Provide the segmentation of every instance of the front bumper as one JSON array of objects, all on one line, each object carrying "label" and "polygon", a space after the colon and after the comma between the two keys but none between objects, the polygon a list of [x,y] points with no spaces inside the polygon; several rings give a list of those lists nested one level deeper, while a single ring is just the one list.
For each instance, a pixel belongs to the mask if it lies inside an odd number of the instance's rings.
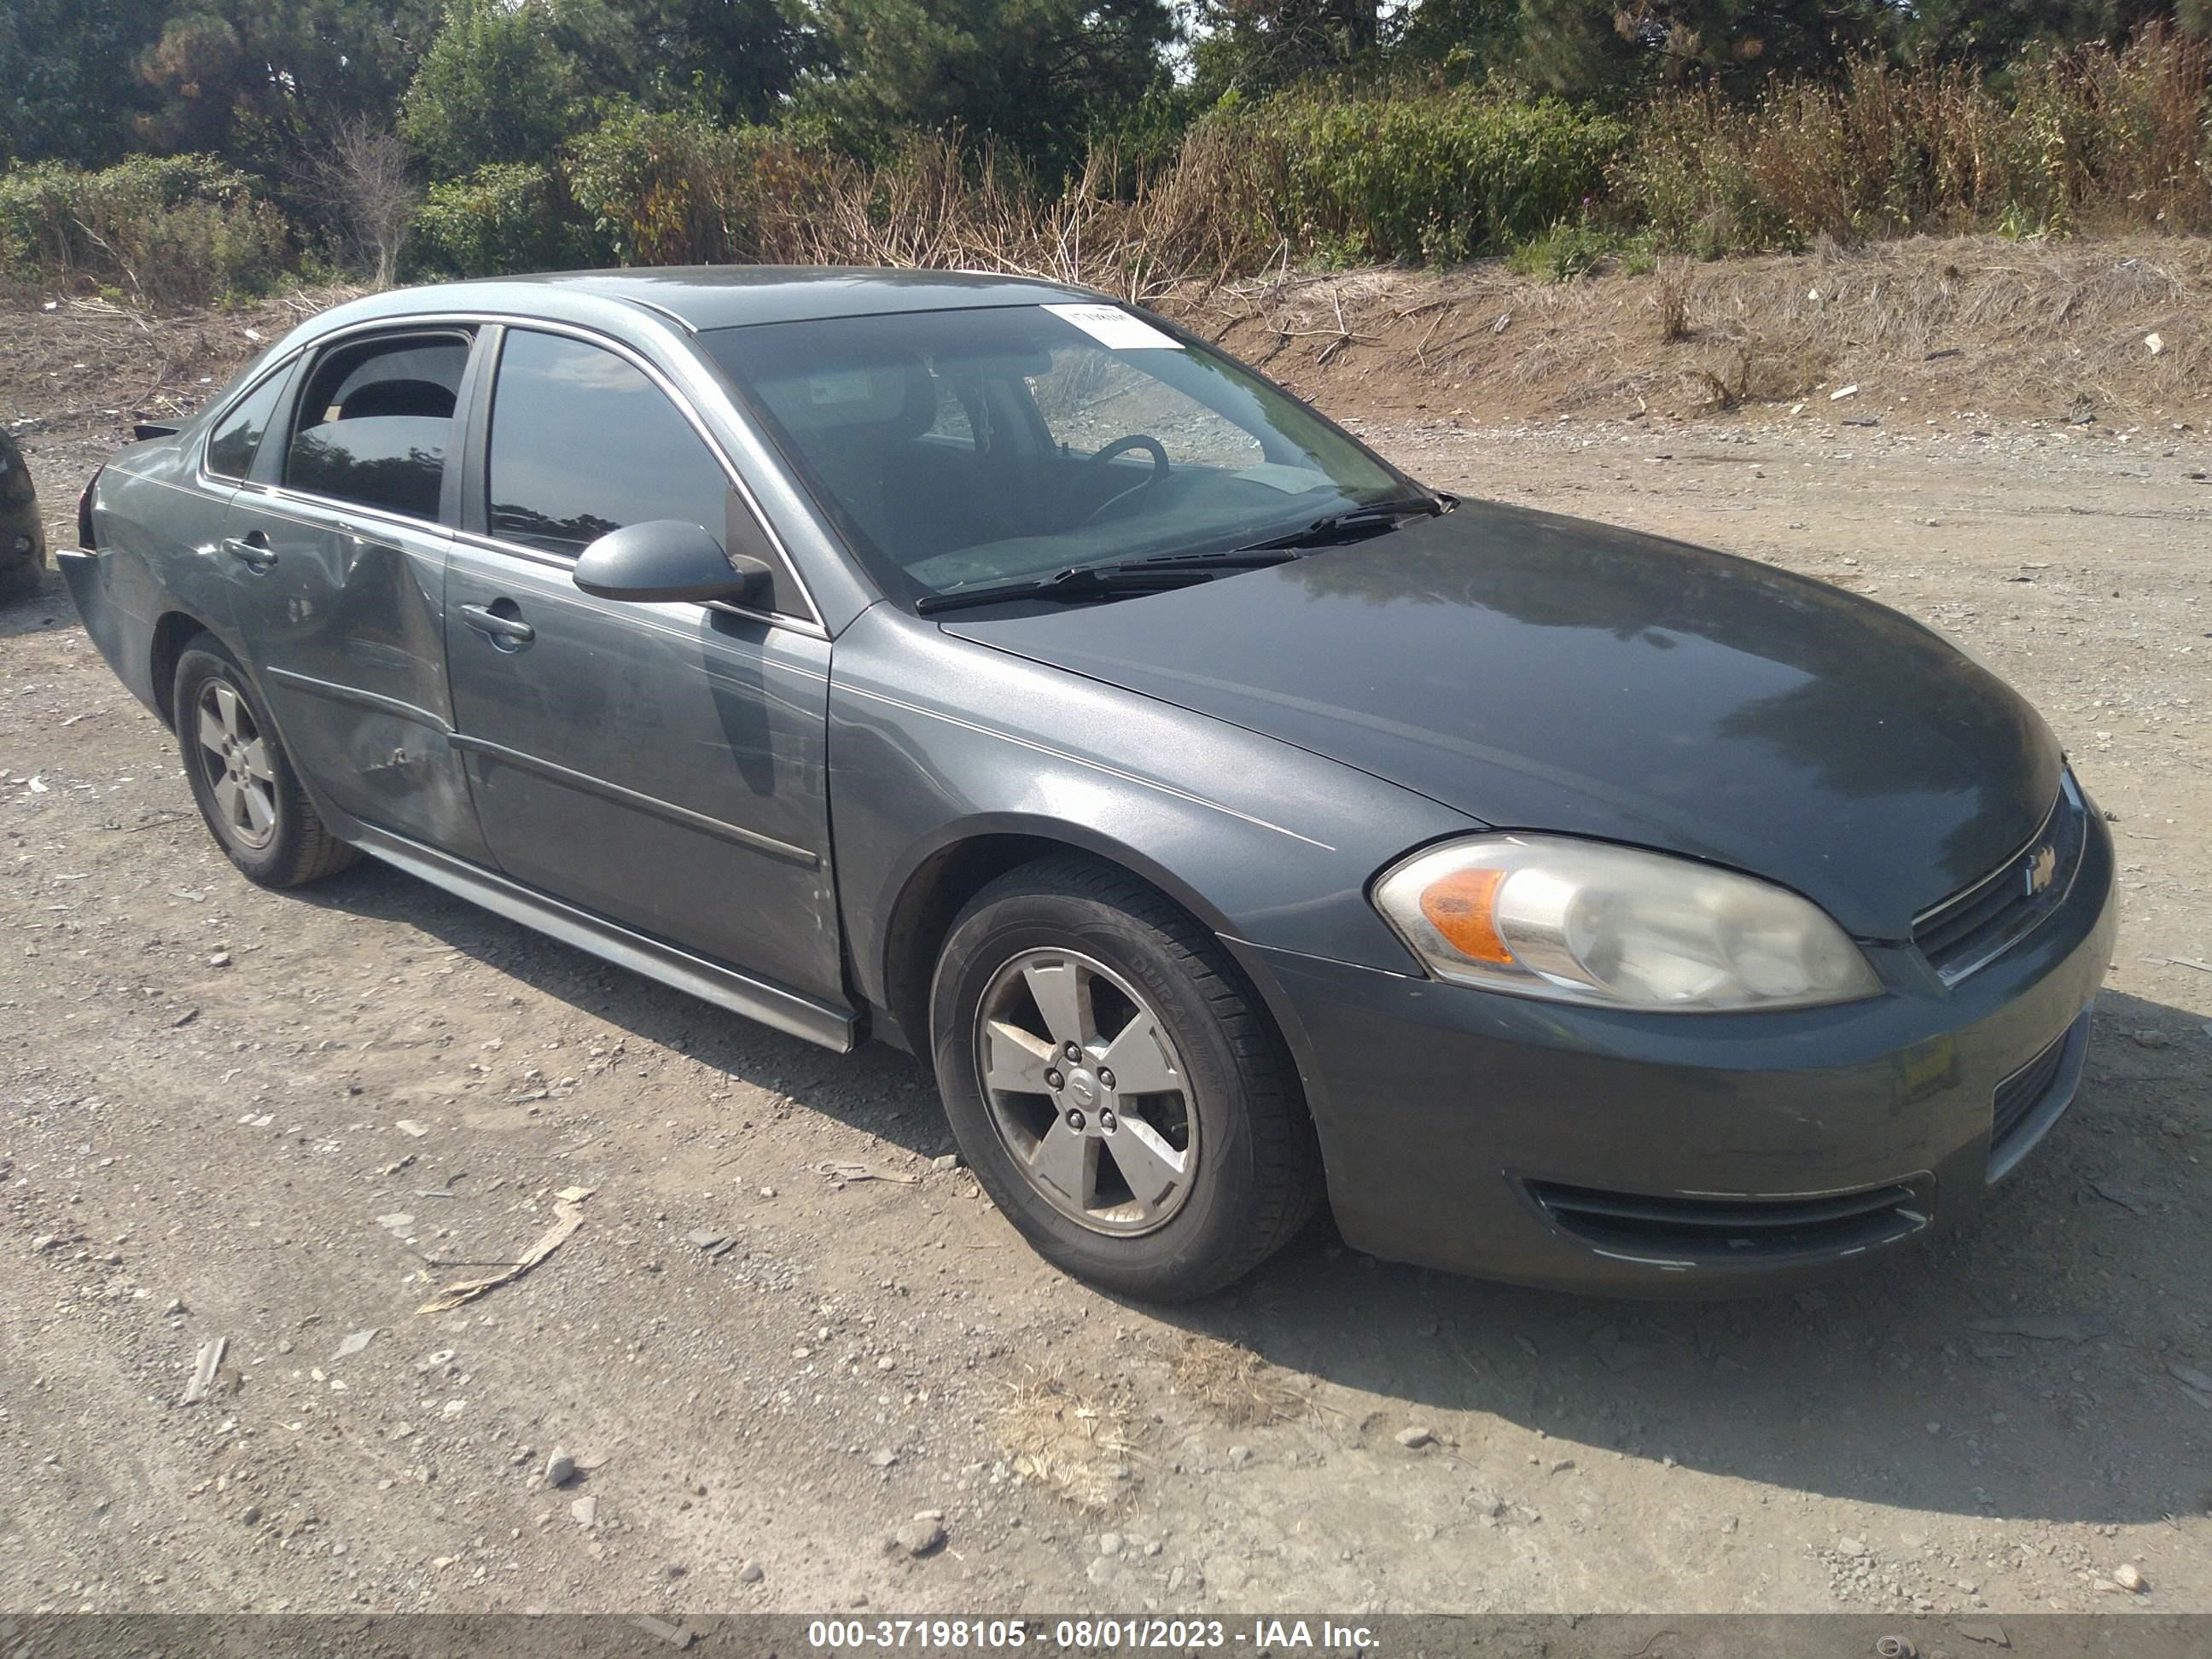
[{"label": "front bumper", "polygon": [[2066,1109],[2080,1079],[2089,1006],[2106,971],[2115,931],[2111,836],[2092,810],[2088,841],[2069,895],[2036,931],[1990,965],[1947,989],[1923,970],[1920,988],[1832,1008],[1748,1014],[1651,1015],[1524,1000],[1229,941],[1275,1007],[1300,1065],[1322,1147],[1333,1210],[1347,1243],[1375,1255],[1484,1277],[1584,1291],[1695,1295],[1771,1287],[1967,1219]]}]

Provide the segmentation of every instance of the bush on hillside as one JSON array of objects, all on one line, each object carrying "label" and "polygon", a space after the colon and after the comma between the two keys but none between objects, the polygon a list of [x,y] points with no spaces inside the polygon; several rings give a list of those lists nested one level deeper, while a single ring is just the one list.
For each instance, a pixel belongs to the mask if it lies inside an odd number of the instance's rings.
[{"label": "bush on hillside", "polygon": [[460,179],[432,185],[413,219],[410,245],[409,269],[414,276],[477,277],[536,270],[566,269],[607,262],[609,252],[577,222],[560,178],[552,168],[533,162],[489,163]]},{"label": "bush on hillside", "polygon": [[693,112],[652,112],[633,107],[575,139],[568,148],[564,174],[574,200],[622,263],[641,264],[740,262],[787,263],[820,255],[810,244],[833,202],[862,175],[858,165],[766,126],[722,125]]},{"label": "bush on hillside", "polygon": [[2153,227],[2185,231],[2212,228],[2212,186],[2204,117],[2212,58],[2204,45],[2153,29],[2118,53],[2098,46],[2038,57],[2017,66],[2008,100],[1960,67],[1900,70],[1871,58],[1854,63],[1840,86],[1806,81],[1773,82],[1753,105],[1735,105],[1710,91],[1657,98],[1611,173],[1614,210],[1650,225],[1663,245],[1711,258],[1735,251],[1797,249],[1822,235],[1846,244],[1907,234],[2002,229],[2016,234]]},{"label": "bush on hillside", "polygon": [[1501,252],[1565,220],[1577,218],[1604,185],[1606,170],[1630,137],[1626,123],[1549,99],[1526,103],[1466,90],[1339,98],[1317,92],[1289,94],[1223,118],[1244,142],[1224,152],[1244,170],[1245,204],[1293,253],[1352,263],[1411,261],[1440,264]]},{"label": "bush on hillside", "polygon": [[297,263],[282,213],[257,192],[250,176],[205,155],[138,156],[105,170],[88,172],[59,161],[42,162],[0,176],[0,269],[21,281],[58,286],[76,282],[116,289],[142,303],[158,307],[204,305],[260,290]]}]

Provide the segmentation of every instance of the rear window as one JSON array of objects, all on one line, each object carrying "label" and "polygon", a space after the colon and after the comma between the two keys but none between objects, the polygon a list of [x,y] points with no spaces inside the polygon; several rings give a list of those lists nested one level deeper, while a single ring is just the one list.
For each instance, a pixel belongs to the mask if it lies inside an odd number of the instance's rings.
[{"label": "rear window", "polygon": [[220,422],[209,439],[205,466],[210,474],[241,480],[249,477],[286,378],[280,372],[267,378]]},{"label": "rear window", "polygon": [[286,459],[284,482],[287,487],[408,517],[437,520],[454,410],[470,347],[465,336],[388,337],[336,348],[319,359],[302,393]]}]

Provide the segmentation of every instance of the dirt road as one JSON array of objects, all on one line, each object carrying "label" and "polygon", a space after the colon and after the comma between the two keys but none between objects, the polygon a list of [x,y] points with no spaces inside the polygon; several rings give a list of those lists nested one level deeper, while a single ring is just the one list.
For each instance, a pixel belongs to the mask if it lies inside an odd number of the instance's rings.
[{"label": "dirt road", "polygon": [[[238,880],[195,819],[169,738],[100,665],[58,588],[0,613],[0,821],[9,866],[0,969],[0,1608],[648,1608],[2191,1611],[2212,1609],[2211,1393],[2212,1218],[2212,484],[2193,434],[1928,425],[1900,408],[1884,425],[1375,427],[1371,435],[1431,482],[1692,537],[1852,586],[1944,627],[2027,691],[2058,728],[2119,838],[2124,929],[2078,1108],[1979,1231],[1796,1297],[1705,1306],[1608,1304],[1497,1288],[1371,1262],[1316,1231],[1236,1294],[1171,1315],[1114,1303],[1043,1270],[959,1171],[921,1067],[884,1049],[840,1060],[611,969],[374,865],[293,896]],[[417,1314],[435,1288],[538,1239],[568,1187],[589,1188],[580,1229],[527,1278],[444,1315]],[[61,521],[105,434],[28,440],[52,520]],[[228,1341],[206,1401],[179,1405],[204,1343]],[[556,1490],[544,1477],[556,1446],[580,1471]]]}]

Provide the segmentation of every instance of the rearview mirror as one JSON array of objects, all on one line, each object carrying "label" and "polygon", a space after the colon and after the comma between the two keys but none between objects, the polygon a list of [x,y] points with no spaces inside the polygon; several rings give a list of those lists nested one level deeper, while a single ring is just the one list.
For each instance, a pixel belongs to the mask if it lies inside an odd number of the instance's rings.
[{"label": "rearview mirror", "polygon": [[773,587],[772,572],[765,562],[750,556],[728,556],[708,531],[698,524],[672,520],[647,521],[624,526],[594,540],[585,548],[572,572],[575,586],[596,597],[631,602],[712,601],[757,605],[769,599]]}]

